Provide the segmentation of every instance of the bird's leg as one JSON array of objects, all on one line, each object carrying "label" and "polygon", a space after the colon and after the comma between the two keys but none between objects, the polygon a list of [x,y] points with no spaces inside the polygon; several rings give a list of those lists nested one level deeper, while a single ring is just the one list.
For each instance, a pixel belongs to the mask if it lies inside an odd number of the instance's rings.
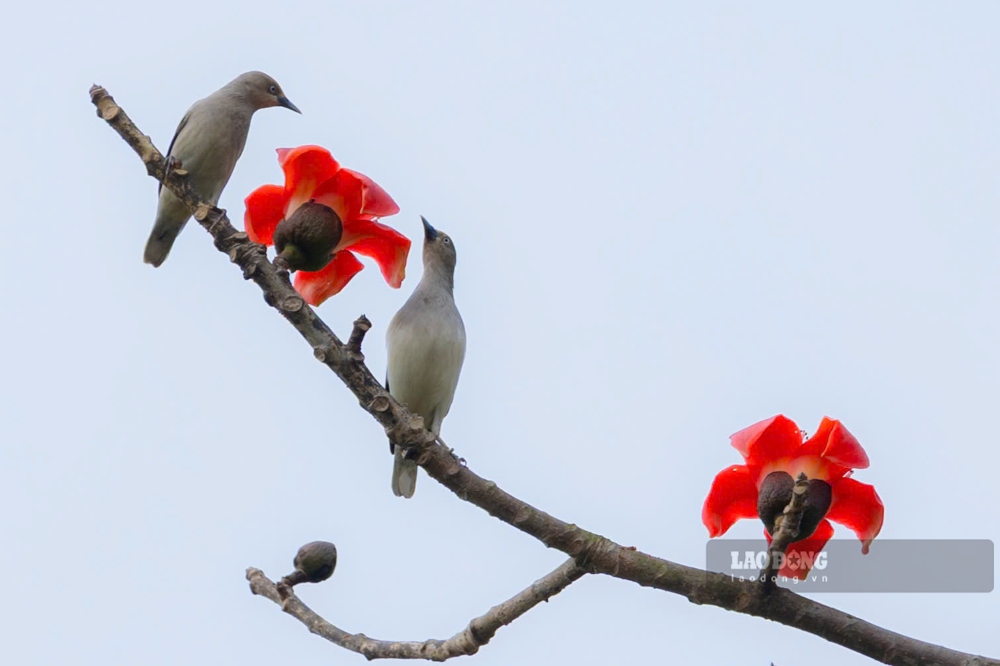
[{"label": "bird's leg", "polygon": [[435,440],[436,443],[446,448],[448,452],[457,462],[463,466],[466,466],[467,462],[464,458],[458,456],[450,446],[449,448],[442,438],[438,435]]},{"label": "bird's leg", "polygon": [[186,175],[187,171],[183,169],[183,163],[176,157],[172,155],[168,155],[166,159],[166,164],[164,176],[164,181],[171,172],[177,173],[179,175]]}]

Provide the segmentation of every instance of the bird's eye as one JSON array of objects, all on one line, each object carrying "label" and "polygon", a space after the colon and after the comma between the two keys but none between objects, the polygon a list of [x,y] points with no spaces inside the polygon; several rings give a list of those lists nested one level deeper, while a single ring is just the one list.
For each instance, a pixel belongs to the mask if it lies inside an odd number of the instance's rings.
[{"label": "bird's eye", "polygon": [[270,93],[275,94],[277,94],[277,88],[275,85],[271,85],[269,88]]},{"label": "bird's eye", "polygon": [[451,242],[449,237],[445,236],[442,241],[446,244],[450,244]]}]

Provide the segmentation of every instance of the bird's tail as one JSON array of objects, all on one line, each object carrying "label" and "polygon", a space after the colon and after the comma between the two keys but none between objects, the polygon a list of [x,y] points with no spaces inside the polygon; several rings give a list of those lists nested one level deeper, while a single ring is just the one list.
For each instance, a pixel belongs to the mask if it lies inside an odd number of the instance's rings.
[{"label": "bird's tail", "polygon": [[395,450],[393,471],[391,484],[394,494],[399,497],[411,498],[414,494],[417,477],[418,467],[415,461],[408,459],[404,457],[404,448],[397,446]]},{"label": "bird's tail", "polygon": [[146,245],[144,255],[144,262],[158,268],[165,261],[176,239],[190,217],[190,212],[183,203],[165,189],[161,194],[155,222]]},{"label": "bird's tail", "polygon": [[181,229],[175,226],[167,226],[161,227],[159,221],[152,231],[145,247],[144,258],[144,262],[158,268],[166,259]]}]

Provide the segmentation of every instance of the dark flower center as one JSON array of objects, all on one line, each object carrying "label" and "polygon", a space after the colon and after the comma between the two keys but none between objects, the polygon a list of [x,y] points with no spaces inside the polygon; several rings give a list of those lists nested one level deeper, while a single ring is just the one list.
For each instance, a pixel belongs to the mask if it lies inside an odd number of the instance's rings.
[{"label": "dark flower center", "polygon": [[310,201],[301,205],[290,217],[279,222],[274,233],[274,243],[276,251],[290,270],[317,271],[325,267],[331,259],[333,251],[341,239],[343,231],[342,222],[336,212],[324,205]]},{"label": "dark flower center", "polygon": [[[769,534],[775,534],[775,522],[790,502],[795,482],[791,475],[783,471],[776,471],[767,475],[761,484],[758,494],[757,511]],[[804,539],[812,535],[829,509],[832,498],[832,488],[828,482],[818,479],[810,479],[800,526],[798,540]]]}]

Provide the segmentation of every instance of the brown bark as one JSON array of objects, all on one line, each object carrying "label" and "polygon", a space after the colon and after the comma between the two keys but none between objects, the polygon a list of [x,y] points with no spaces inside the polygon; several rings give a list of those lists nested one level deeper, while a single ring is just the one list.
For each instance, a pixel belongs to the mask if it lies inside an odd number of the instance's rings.
[{"label": "brown bark", "polygon": [[553,597],[586,573],[571,559],[510,599],[490,609],[487,613],[472,620],[467,627],[450,638],[442,640],[430,639],[422,642],[377,640],[361,634],[348,633],[319,616],[291,593],[283,598],[278,587],[256,568],[246,570],[252,593],[263,596],[281,606],[283,610],[304,624],[312,632],[344,648],[361,654],[370,660],[385,658],[443,661],[454,657],[474,654],[493,637],[498,629],[509,624],[538,604]]}]

